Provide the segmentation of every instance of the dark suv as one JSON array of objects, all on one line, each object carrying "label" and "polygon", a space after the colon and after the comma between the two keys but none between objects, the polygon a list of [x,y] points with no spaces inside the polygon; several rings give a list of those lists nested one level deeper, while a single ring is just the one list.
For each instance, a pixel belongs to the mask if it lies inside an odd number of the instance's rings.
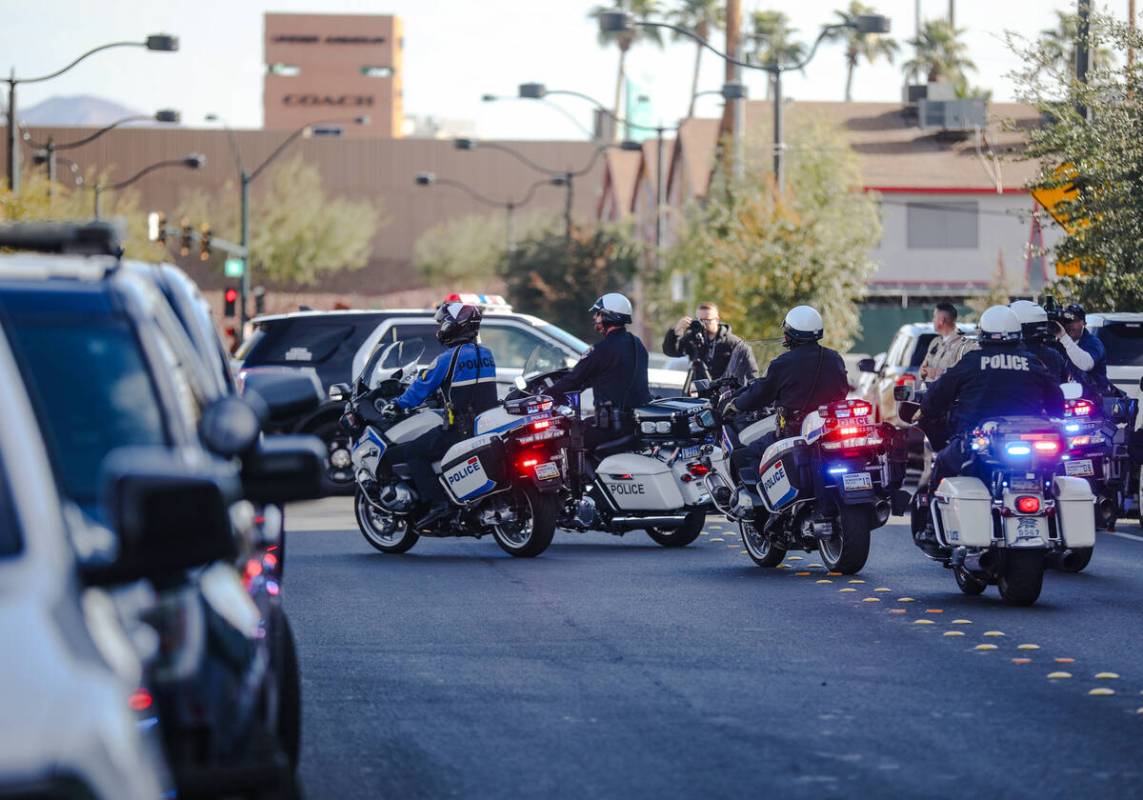
[{"label": "dark suv", "polygon": [[155,282],[144,276],[145,266],[123,264],[111,226],[0,227],[0,246],[64,250],[61,254],[18,253],[0,256],[0,319],[33,402],[61,494],[75,519],[76,548],[83,568],[95,571],[115,563],[121,531],[106,512],[102,472],[106,459],[123,448],[155,448],[190,463],[240,465],[244,499],[232,506],[234,556],[198,570],[173,573],[149,586],[157,601],[141,615],[159,632],[157,651],[148,655],[145,688],[154,701],[166,751],[181,796],[262,789],[292,795],[300,725],[297,660],[277,585],[267,568],[271,556],[260,542],[251,503],[279,502],[292,493],[315,495],[323,453],[309,445],[310,476],[287,462],[308,452],[304,443],[259,438],[259,409],[227,393]]}]

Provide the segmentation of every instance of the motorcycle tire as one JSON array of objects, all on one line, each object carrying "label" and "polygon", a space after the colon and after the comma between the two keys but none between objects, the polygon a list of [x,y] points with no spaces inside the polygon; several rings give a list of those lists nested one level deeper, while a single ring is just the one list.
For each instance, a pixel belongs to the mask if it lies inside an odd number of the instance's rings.
[{"label": "motorcycle tire", "polygon": [[706,510],[695,510],[690,512],[685,516],[683,524],[679,528],[669,529],[650,527],[644,529],[651,539],[662,547],[671,548],[684,547],[694,542],[700,535],[705,525]]},{"label": "motorcycle tire", "polygon": [[740,533],[745,550],[754,563],[763,568],[774,568],[781,564],[787,554],[787,550],[775,544],[772,537],[764,536],[757,532],[755,523],[744,521],[739,522]]},{"label": "motorcycle tire", "polygon": [[1039,550],[1011,550],[1005,554],[1005,562],[998,577],[998,586],[1001,598],[1006,604],[1016,606],[1029,606],[1035,603],[1040,595],[1045,567],[1044,553]]},{"label": "motorcycle tire", "polygon": [[277,736],[279,744],[287,758],[291,772],[296,772],[300,758],[301,720],[302,713],[300,675],[295,639],[287,616],[281,612],[275,627],[273,648],[278,692],[278,707]]},{"label": "motorcycle tire", "polygon": [[382,515],[367,499],[359,487],[355,495],[354,510],[359,529],[368,543],[377,550],[385,553],[396,554],[404,553],[413,547],[420,538],[417,533],[409,529],[408,523],[403,520],[395,520],[392,528],[388,529],[378,526]]},{"label": "motorcycle tire", "polygon": [[981,594],[987,588],[987,584],[974,576],[962,568],[958,567],[953,570],[955,579],[960,590],[965,594],[971,596],[976,596]]},{"label": "motorcycle tire", "polygon": [[832,537],[818,539],[819,553],[826,568],[830,571],[849,575],[859,572],[867,562],[870,546],[870,532],[872,528],[873,510],[870,505],[842,506],[838,521],[841,531],[836,531]]},{"label": "motorcycle tire", "polygon": [[555,494],[545,494],[538,491],[534,486],[524,485],[514,491],[520,510],[527,513],[527,521],[511,526],[501,524],[493,526],[492,531],[495,541],[504,551],[515,557],[528,558],[538,556],[548,548],[554,537],[559,509],[559,497]]},{"label": "motorcycle tire", "polygon": [[1056,566],[1062,571],[1072,573],[1078,573],[1084,570],[1090,562],[1093,554],[1094,548],[1077,548],[1067,550],[1060,555],[1056,561]]}]

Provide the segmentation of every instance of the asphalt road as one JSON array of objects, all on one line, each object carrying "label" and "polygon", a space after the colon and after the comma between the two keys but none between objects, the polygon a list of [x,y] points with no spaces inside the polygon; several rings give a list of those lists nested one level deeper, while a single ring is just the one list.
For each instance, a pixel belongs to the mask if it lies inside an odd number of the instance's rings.
[{"label": "asphalt road", "polygon": [[900,523],[876,532],[869,564],[857,579],[825,576],[815,553],[786,562],[790,569],[761,570],[745,556],[735,530],[719,518],[691,548],[667,551],[637,532],[624,536],[559,533],[552,548],[536,560],[514,560],[488,540],[424,540],[402,557],[378,554],[359,536],[345,499],[291,509],[285,592],[300,648],[304,697],[303,777],[310,798],[516,797],[633,798],[696,797],[1143,797],[1143,648],[1139,648],[1143,541],[1138,525],[1121,523],[1122,536],[1100,534],[1092,564],[1080,576],[1049,572],[1039,604],[1026,610],[1003,607],[994,587],[975,599],[960,594],[950,573],[923,558]]}]

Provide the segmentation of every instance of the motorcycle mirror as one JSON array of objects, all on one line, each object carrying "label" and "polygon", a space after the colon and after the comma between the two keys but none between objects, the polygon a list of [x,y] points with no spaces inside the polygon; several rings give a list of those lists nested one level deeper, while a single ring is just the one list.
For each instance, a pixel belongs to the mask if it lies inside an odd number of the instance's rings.
[{"label": "motorcycle mirror", "polygon": [[905,401],[910,399],[912,394],[912,388],[909,386],[904,385],[900,386],[894,386],[893,393],[894,399],[898,401]]},{"label": "motorcycle mirror", "polygon": [[521,375],[517,375],[514,380],[514,384],[518,390],[525,390],[527,386],[525,379]]},{"label": "motorcycle mirror", "polygon": [[873,373],[877,372],[874,358],[862,358],[857,363],[857,367],[860,372]]},{"label": "motorcycle mirror", "polygon": [[898,403],[898,417],[907,424],[912,424],[920,409],[920,404],[912,401],[905,400]]},{"label": "motorcycle mirror", "polygon": [[[1082,397],[1082,386],[1077,382],[1072,381],[1066,383],[1060,384],[1060,388],[1063,394],[1065,400],[1074,400]],[[1143,379],[1141,379],[1141,387],[1143,387]]]}]

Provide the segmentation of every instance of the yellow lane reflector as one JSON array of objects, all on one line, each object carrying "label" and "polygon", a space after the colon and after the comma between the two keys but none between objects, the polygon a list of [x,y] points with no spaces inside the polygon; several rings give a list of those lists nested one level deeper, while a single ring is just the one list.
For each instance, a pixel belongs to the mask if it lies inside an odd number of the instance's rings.
[{"label": "yellow lane reflector", "polygon": [[926,619],[919,619],[914,621],[914,624],[923,625],[929,625],[936,624],[932,620]]},{"label": "yellow lane reflector", "polygon": [[903,603],[915,602],[914,598],[910,597],[899,597],[896,602]]},{"label": "yellow lane reflector", "polygon": [[832,582],[831,580],[827,579],[820,579],[815,582],[818,584],[831,584]]},{"label": "yellow lane reflector", "polygon": [[777,568],[778,569],[783,569],[788,570],[790,569],[789,565],[783,564],[779,564]]},{"label": "yellow lane reflector", "polygon": [[1143,715],[1143,708],[1139,708],[1136,713],[1142,715]]},{"label": "yellow lane reflector", "polygon": [[794,555],[796,556],[789,556],[787,557],[789,561],[799,561],[804,560],[803,557]]},{"label": "yellow lane reflector", "polygon": [[1068,657],[1058,657],[1054,659],[1056,663],[1067,664],[1074,663],[1076,659]]},{"label": "yellow lane reflector", "polygon": [[967,625],[972,624],[971,620],[961,618],[952,620],[952,624],[957,625]]},{"label": "yellow lane reflector", "polygon": [[1101,686],[1100,688],[1093,688],[1088,692],[1089,696],[1110,696],[1115,694],[1115,690]]},{"label": "yellow lane reflector", "polygon": [[998,649],[997,645],[991,644],[979,644],[973,649],[980,651],[992,651]]},{"label": "yellow lane reflector", "polygon": [[889,588],[885,587],[878,587],[873,590],[874,592],[879,593],[887,593],[891,591]]},{"label": "yellow lane reflector", "polygon": [[1012,658],[1012,663],[1016,665],[1024,665],[1032,663],[1032,659],[1024,657]]},{"label": "yellow lane reflector", "polygon": [[838,591],[843,593],[850,592],[857,592],[857,590],[852,588],[843,588]]},{"label": "yellow lane reflector", "polygon": [[994,637],[992,638],[1000,637],[1004,637],[1005,635],[1003,632],[994,630],[983,632],[983,637]]},{"label": "yellow lane reflector", "polygon": [[864,580],[858,579],[850,579],[847,583],[854,584],[864,584],[865,582]]},{"label": "yellow lane reflector", "polygon": [[889,610],[890,614],[902,615],[907,613],[905,609],[894,608]]},{"label": "yellow lane reflector", "polygon": [[863,602],[868,602],[866,603],[875,602],[881,602],[880,598],[872,597],[866,597],[868,598],[863,598]]},{"label": "yellow lane reflector", "polygon": [[836,571],[830,571],[826,574],[833,577],[838,577],[843,575],[843,573]]},{"label": "yellow lane reflector", "polygon": [[1117,679],[1120,677],[1117,673],[1109,672],[1101,672],[1094,675],[1095,679],[1100,680],[1112,680]]},{"label": "yellow lane reflector", "polygon": [[931,609],[926,609],[925,613],[930,614],[940,614],[944,613],[942,609],[937,609],[929,608]]},{"label": "yellow lane reflector", "polygon": [[1017,649],[1021,650],[1030,651],[1039,650],[1040,646],[1036,644],[1025,643],[1017,645]]},{"label": "yellow lane reflector", "polygon": [[713,537],[709,540],[713,543],[714,542],[725,542],[725,539],[721,537]]},{"label": "yellow lane reflector", "polygon": [[812,574],[811,572],[805,571],[797,571],[799,572],[794,572],[795,576],[808,576]]},{"label": "yellow lane reflector", "polygon": [[1072,674],[1068,672],[1061,671],[1058,671],[1047,674],[1047,679],[1068,679],[1072,678]]},{"label": "yellow lane reflector", "polygon": [[943,636],[948,637],[961,637],[966,635],[963,632],[959,631],[947,631],[943,633]]}]

